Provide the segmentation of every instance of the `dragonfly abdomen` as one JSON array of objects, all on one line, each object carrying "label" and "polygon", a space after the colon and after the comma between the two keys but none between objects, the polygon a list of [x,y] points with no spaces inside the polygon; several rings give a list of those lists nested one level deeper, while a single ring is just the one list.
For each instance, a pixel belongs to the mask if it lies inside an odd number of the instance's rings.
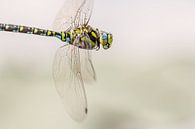
[{"label": "dragonfly abdomen", "polygon": [[60,37],[63,42],[67,42],[67,43],[71,44],[71,43],[73,40],[72,32],[68,31],[66,32],[61,32],[61,37]]},{"label": "dragonfly abdomen", "polygon": [[4,31],[13,32],[20,33],[31,34],[43,36],[56,37],[61,39],[61,35],[60,33],[48,30],[36,28],[34,27],[30,27],[18,25],[6,24],[4,24],[0,23],[0,31]]}]

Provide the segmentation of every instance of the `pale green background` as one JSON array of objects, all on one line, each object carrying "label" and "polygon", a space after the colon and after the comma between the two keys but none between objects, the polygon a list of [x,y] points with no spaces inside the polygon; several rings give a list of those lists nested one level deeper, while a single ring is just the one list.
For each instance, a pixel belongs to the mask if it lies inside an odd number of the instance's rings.
[{"label": "pale green background", "polygon": [[[55,52],[59,46],[63,45],[58,39],[27,35],[2,32],[0,34],[0,129],[194,129],[195,127],[195,32],[195,1],[187,0],[116,0],[96,0],[93,15],[90,23],[91,25],[113,33],[114,37],[114,42],[112,48],[106,51],[102,50],[93,52],[93,59],[98,77],[97,83],[90,85],[86,85],[87,94],[89,106],[89,114],[85,121],[79,124],[71,120],[67,115],[55,90],[52,78],[52,62]],[[57,12],[65,0],[0,0],[0,22],[26,25],[44,28],[50,28]]]}]

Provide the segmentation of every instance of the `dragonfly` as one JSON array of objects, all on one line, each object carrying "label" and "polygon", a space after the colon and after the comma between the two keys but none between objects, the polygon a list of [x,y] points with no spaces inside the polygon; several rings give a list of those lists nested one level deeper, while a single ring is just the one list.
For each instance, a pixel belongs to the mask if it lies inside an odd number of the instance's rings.
[{"label": "dragonfly", "polygon": [[62,101],[66,111],[72,119],[77,121],[81,121],[85,119],[87,115],[88,111],[88,107],[86,93],[84,84],[90,82],[96,81],[96,75],[92,60],[91,52],[94,50],[98,51],[102,45],[105,50],[110,48],[112,44],[113,40],[113,34],[100,30],[89,25],[89,23],[92,13],[94,1],[92,0],[66,0],[64,4],[57,14],[55,19],[53,23],[53,30],[39,29],[41,28],[31,27],[20,25],[6,24],[0,23],[0,31],[4,31],[20,33],[37,35],[51,37],[56,37],[62,41],[63,45],[58,49],[54,58],[53,67],[53,76],[55,84],[56,89]]}]

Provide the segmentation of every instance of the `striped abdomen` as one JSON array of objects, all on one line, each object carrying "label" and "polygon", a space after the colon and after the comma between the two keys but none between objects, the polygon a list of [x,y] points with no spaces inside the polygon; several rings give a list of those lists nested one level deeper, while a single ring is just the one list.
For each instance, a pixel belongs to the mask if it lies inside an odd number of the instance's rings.
[{"label": "striped abdomen", "polygon": [[22,33],[31,34],[43,36],[57,37],[57,38],[61,39],[62,35],[61,37],[61,33],[56,32],[48,30],[41,29],[33,27],[22,26],[18,25],[6,24],[1,24],[0,22],[0,31],[4,31],[13,32]]},{"label": "striped abdomen", "polygon": [[57,32],[49,30],[41,29],[33,27],[22,26],[20,25],[4,24],[0,23],[0,31],[5,31],[19,33],[31,34],[43,36],[56,37],[60,39],[62,41],[67,43],[78,47],[83,49],[87,49],[90,50],[99,48],[99,44],[98,39],[97,32],[90,27],[86,28],[85,26],[80,28],[77,28],[74,30],[63,32]]}]

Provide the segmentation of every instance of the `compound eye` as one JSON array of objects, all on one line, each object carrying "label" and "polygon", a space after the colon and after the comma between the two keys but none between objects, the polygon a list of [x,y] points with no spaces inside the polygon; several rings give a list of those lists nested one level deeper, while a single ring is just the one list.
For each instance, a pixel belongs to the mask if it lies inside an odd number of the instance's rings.
[{"label": "compound eye", "polygon": [[108,37],[106,33],[103,33],[102,38],[103,40],[107,40]]}]

